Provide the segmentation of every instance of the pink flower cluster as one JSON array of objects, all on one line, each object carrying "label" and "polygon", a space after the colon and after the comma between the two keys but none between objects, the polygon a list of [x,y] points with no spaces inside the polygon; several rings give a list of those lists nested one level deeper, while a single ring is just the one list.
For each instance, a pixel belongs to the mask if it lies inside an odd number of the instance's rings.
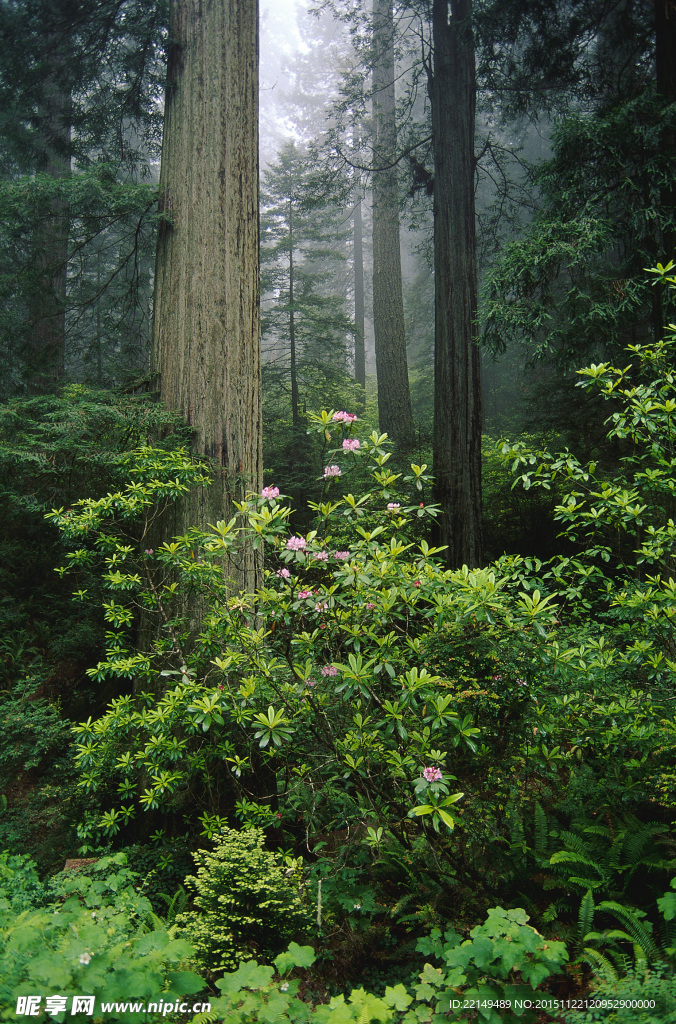
[{"label": "pink flower cluster", "polygon": [[340,467],[334,464],[333,465],[329,465],[324,468],[324,474],[323,472],[324,479],[336,478],[341,476],[342,474]]},{"label": "pink flower cluster", "polygon": [[430,783],[435,782],[440,782],[443,778],[443,773],[439,768],[431,767],[427,767],[423,769],[422,774],[425,780]]},{"label": "pink flower cluster", "polygon": [[298,599],[305,599],[314,595],[312,590],[300,590],[297,595]]},{"label": "pink flower cluster", "polygon": [[360,449],[361,445],[359,439],[355,439],[345,438],[342,443],[342,448],[347,451],[355,451]]},{"label": "pink flower cluster", "polygon": [[324,677],[333,677],[337,675],[338,671],[336,667],[332,665],[328,665],[321,668],[321,675]]},{"label": "pink flower cluster", "polygon": [[287,540],[286,547],[287,550],[297,551],[301,551],[305,549],[307,545],[306,539],[303,537],[294,535]]},{"label": "pink flower cluster", "polygon": [[342,561],[348,560],[350,557],[350,551],[336,551],[334,555],[335,559]]},{"label": "pink flower cluster", "polygon": [[396,503],[392,502],[387,504],[387,510],[391,512],[398,511],[401,507],[400,503]]},{"label": "pink flower cluster", "polygon": [[291,575],[290,571],[286,568],[281,568],[276,572],[276,576],[284,579],[288,579]]},{"label": "pink flower cluster", "polygon": [[279,488],[275,486],[267,486],[262,489],[260,496],[264,499],[268,499],[268,500],[276,498],[279,496],[280,492]]},{"label": "pink flower cluster", "polygon": [[345,411],[339,411],[333,414],[332,419],[335,422],[342,422],[348,425],[354,422],[358,418],[356,414],[352,414]]},{"label": "pink flower cluster", "polygon": [[327,602],[321,603],[323,602],[319,602],[315,604],[315,611],[320,612],[326,611],[329,609],[329,605]]},{"label": "pink flower cluster", "polygon": [[329,557],[329,552],[325,551],[312,552],[312,557],[316,560],[323,561],[327,561]]}]

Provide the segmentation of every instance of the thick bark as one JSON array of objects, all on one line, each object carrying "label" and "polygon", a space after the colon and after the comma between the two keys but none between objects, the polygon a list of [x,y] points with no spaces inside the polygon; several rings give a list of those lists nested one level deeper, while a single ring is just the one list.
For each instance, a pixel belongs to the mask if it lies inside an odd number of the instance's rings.
[{"label": "thick bark", "polygon": [[[380,429],[396,440],[405,440],[413,437],[413,423],[408,378],[401,266],[398,185],[396,167],[374,171],[372,178],[373,202],[373,307]],[[391,0],[374,0],[373,11],[374,41],[373,102],[374,141],[373,150],[374,168],[385,167],[395,160],[397,144],[395,111],[394,62],[394,26]]]},{"label": "thick bark", "polygon": [[435,364],[435,387],[433,444],[433,469],[435,480],[435,500],[443,507],[439,525],[439,542],[448,546],[447,559],[451,567],[480,565],[482,558],[481,527],[481,400],[480,353],[475,339],[477,304],[476,265],[474,120],[475,116],[475,58],[472,31],[472,0],[449,0],[436,0],[433,4],[434,67],[430,80],[434,161]]},{"label": "thick bark", "polygon": [[362,200],[358,197],[353,214],[353,249],[354,271],[354,318],[355,322],[354,361],[355,380],[362,390],[361,408],[365,408],[365,391],[366,383],[365,360],[365,316],[364,283],[363,236],[362,209]]},{"label": "thick bark", "polygon": [[[163,402],[186,419],[195,430],[195,452],[210,459],[216,479],[210,489],[194,493],[177,506],[173,533],[183,533],[191,525],[203,526],[232,516],[233,502],[249,490],[259,490],[261,479],[261,405],[258,237],[258,0],[172,0],[170,16],[170,47],[160,185],[161,209],[167,219],[159,231],[156,267],[152,363]],[[253,590],[260,581],[260,556],[248,549],[226,567],[235,589]]]}]

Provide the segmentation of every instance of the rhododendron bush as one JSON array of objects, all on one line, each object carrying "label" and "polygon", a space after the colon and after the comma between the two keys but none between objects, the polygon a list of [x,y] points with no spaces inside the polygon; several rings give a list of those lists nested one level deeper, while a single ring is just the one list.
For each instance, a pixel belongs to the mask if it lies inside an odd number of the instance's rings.
[{"label": "rhododendron bush", "polygon": [[[113,836],[143,809],[199,815],[204,834],[211,835],[233,816],[263,826],[302,828],[309,839],[352,826],[374,844],[409,849],[420,836],[451,833],[463,804],[459,777],[470,775],[480,733],[470,712],[458,702],[453,686],[426,666],[426,639],[450,625],[475,630],[478,624],[498,625],[538,646],[555,616],[546,599],[524,593],[516,574],[499,576],[493,570],[444,570],[435,549],[419,536],[437,510],[425,502],[426,466],[413,465],[408,475],[392,473],[386,436],[355,437],[359,423],[353,414],[326,412],[314,418],[312,427],[323,435],[326,451],[322,499],[313,505],[314,527],[302,537],[289,528],[291,510],[284,502],[283,481],[275,481],[239,504],[237,517],[148,548],[146,538],[158,506],[194,486],[205,486],[205,470],[183,453],[139,449],[128,462],[130,482],[125,490],[53,515],[73,548],[63,569],[91,580],[98,569],[106,589],[105,616],[109,624],[107,659],[91,670],[91,678],[130,680],[129,691],[112,701],[105,715],[76,728],[81,784],[98,804],[88,826]],[[232,593],[223,571],[223,554],[233,558],[242,543],[265,546],[266,584],[255,594]],[[133,649],[131,628],[139,611],[157,620],[157,637],[144,651]],[[373,487],[357,496],[346,490],[357,460],[368,460]],[[197,634],[190,624],[190,597],[199,591],[207,610]]]}]

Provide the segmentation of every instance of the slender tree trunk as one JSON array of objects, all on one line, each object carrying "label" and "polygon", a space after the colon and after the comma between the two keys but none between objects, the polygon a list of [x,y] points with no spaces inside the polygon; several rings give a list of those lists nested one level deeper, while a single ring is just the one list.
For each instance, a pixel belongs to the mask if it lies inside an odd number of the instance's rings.
[{"label": "slender tree trunk", "polygon": [[[163,402],[184,417],[195,431],[194,452],[210,459],[215,477],[213,487],[190,495],[176,507],[174,533],[184,533],[190,525],[202,526],[233,515],[233,502],[249,490],[259,490],[261,479],[261,416],[258,221],[258,0],[172,0],[170,11],[170,45],[160,186],[161,210],[166,219],[160,226],[156,264],[152,364]],[[225,567],[236,589],[253,590],[261,580],[260,556],[247,548]]]},{"label": "slender tree trunk", "polygon": [[366,384],[365,361],[365,316],[364,283],[363,237],[362,204],[360,195],[354,208],[353,221],[354,294],[354,317],[356,328],[355,332],[354,353],[355,380],[361,389],[363,397],[360,403],[362,411],[365,407],[365,392]]},{"label": "slender tree trunk", "polygon": [[295,313],[294,304],[294,267],[293,248],[294,244],[293,223],[293,210],[292,201],[289,199],[289,328],[290,350],[291,395],[292,409],[292,422],[294,427],[298,427],[299,419],[299,400],[297,374],[296,355]]},{"label": "slender tree trunk", "polygon": [[477,304],[476,265],[474,120],[475,116],[475,59],[472,32],[472,1],[464,0],[433,0],[433,30],[434,64],[430,82],[434,160],[435,368],[433,448],[433,470],[435,478],[435,499],[442,507],[439,528],[439,542],[448,546],[447,559],[451,567],[480,565],[482,558],[481,525],[481,400],[480,353],[475,339]]},{"label": "slender tree trunk", "polygon": [[[657,90],[663,98],[673,105],[676,101],[676,0],[655,0],[655,57]],[[664,215],[664,224],[662,230],[663,261],[676,260],[676,184],[673,173],[670,179],[663,185],[661,198]],[[665,133],[662,142],[664,151],[671,156],[672,160],[676,157],[676,133],[670,131]]]},{"label": "slender tree trunk", "polygon": [[[51,202],[49,211],[34,232],[33,240],[35,279],[29,300],[28,316],[29,334],[25,355],[29,388],[35,392],[52,386],[63,376],[65,367],[66,301],[69,223],[68,205],[61,198]],[[35,171],[59,181],[70,177],[71,109],[71,98],[53,78],[45,84],[44,95],[38,109],[39,127],[39,144]]]},{"label": "slender tree trunk", "polygon": [[[373,172],[373,305],[379,417],[380,428],[396,441],[413,438],[413,422],[408,377],[401,267],[398,184],[396,167]],[[374,0],[373,9],[374,40],[373,103],[374,136],[373,159],[375,167],[387,167],[396,157],[397,140],[395,112],[394,61],[394,28],[392,0]]]}]

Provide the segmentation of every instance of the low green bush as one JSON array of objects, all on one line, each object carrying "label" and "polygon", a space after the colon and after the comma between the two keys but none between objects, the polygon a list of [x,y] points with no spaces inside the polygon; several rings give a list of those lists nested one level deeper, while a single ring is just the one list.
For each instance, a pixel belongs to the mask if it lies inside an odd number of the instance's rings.
[{"label": "low green bush", "polygon": [[[50,1013],[51,1020],[91,1021],[92,1012],[72,1013],[73,997],[94,997],[94,1016],[99,1017],[102,1002],[124,1002],[127,1008],[115,1009],[115,1021],[132,1023],[139,1021],[139,1013],[129,1008],[129,1001],[158,1002],[161,998],[166,1003],[203,990],[204,981],[185,966],[194,952],[187,940],[178,937],[176,926],[168,927],[152,913],[149,902],[134,889],[137,876],[126,868],[123,854],[101,859],[88,873],[65,873],[54,879],[48,888],[50,903],[39,909],[24,898],[36,884],[28,863],[18,863],[19,858],[10,858],[3,866],[14,873],[5,883],[0,877],[0,1020],[15,1019],[18,998],[40,997],[39,1019],[46,1020],[45,998],[57,995],[67,1001],[68,1011]],[[24,901],[26,908],[17,913],[19,901]],[[149,1014],[146,1019],[159,1019],[162,1015]],[[22,891],[20,884],[22,877],[27,882]]]},{"label": "low green bush", "polygon": [[295,866],[285,866],[279,854],[263,848],[263,830],[256,828],[242,830],[221,829],[213,852],[199,850],[193,855],[198,868],[196,876],[188,876],[184,882],[193,895],[194,909],[178,915],[177,922],[194,946],[202,966],[212,972],[235,967],[240,960],[255,954],[273,954],[283,947],[292,936],[306,929],[309,917],[302,878]]},{"label": "low green bush", "polygon": [[620,979],[596,982],[584,999],[573,1001],[579,1004],[569,1009],[563,1016],[567,1024],[594,1024],[598,1021],[608,1024],[673,1024],[676,1019],[676,977],[659,969],[643,972],[633,972]]}]

